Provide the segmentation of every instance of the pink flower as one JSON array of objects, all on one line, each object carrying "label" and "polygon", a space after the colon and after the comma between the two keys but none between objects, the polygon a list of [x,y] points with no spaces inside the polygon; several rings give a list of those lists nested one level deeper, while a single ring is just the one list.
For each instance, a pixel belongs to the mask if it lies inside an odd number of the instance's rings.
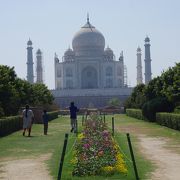
[{"label": "pink flower", "polygon": [[106,130],[105,129],[102,133],[103,136],[108,136],[109,134],[110,133]]},{"label": "pink flower", "polygon": [[87,144],[82,145],[87,149],[90,147],[90,146],[91,145]]}]

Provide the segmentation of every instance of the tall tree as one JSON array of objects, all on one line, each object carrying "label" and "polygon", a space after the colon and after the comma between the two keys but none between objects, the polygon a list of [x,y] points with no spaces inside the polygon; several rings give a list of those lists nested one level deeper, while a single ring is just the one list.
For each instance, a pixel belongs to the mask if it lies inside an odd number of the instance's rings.
[{"label": "tall tree", "polygon": [[15,79],[17,78],[16,74],[14,70],[14,67],[11,68],[7,66],[0,65],[0,103],[5,115],[12,115],[16,114],[17,110],[18,110],[18,106],[20,102],[19,101],[19,97],[17,92],[15,88]]}]

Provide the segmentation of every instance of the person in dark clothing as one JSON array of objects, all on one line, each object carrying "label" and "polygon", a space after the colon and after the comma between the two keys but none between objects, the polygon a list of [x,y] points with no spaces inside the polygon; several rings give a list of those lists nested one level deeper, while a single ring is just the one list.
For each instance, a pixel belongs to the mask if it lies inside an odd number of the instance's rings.
[{"label": "person in dark clothing", "polygon": [[43,117],[44,131],[44,135],[47,135],[48,127],[48,123],[49,117],[46,110],[43,111],[42,119]]},{"label": "person in dark clothing", "polygon": [[77,124],[77,113],[79,110],[74,104],[74,102],[71,102],[69,109],[70,111],[71,127],[71,132],[74,132],[72,131],[76,132],[77,130],[77,126],[76,128]]}]

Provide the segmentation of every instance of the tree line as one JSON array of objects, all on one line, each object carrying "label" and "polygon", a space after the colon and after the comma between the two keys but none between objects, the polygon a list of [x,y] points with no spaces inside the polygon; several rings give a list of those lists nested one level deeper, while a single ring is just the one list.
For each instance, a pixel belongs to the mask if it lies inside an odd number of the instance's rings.
[{"label": "tree line", "polygon": [[131,95],[127,100],[125,103],[125,107],[128,108],[142,109],[143,115],[149,119],[149,120],[153,120],[155,117],[155,113],[158,112],[170,112],[174,111],[175,108],[179,108],[180,106],[180,63],[176,63],[175,67],[170,67],[167,71],[163,71],[161,75],[154,78],[146,85],[144,84],[140,84],[135,87]]},{"label": "tree line", "polygon": [[15,115],[18,113],[19,109],[27,104],[28,104],[32,106],[40,106],[45,105],[52,104],[54,98],[53,97],[51,93],[45,85],[36,83],[31,85],[28,81],[18,78],[16,73],[14,69],[14,67],[10,67],[5,65],[0,65],[0,117],[4,116],[8,116]]}]

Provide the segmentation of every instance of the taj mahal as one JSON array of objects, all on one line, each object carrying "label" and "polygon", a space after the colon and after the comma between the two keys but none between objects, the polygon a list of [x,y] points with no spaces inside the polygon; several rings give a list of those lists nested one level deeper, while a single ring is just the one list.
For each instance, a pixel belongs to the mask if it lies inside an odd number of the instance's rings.
[{"label": "taj mahal", "polygon": [[[109,47],[105,47],[105,39],[102,33],[95,28],[90,22],[89,17],[87,17],[87,21],[74,36],[72,40],[72,49],[69,47],[63,54],[61,61],[55,53],[54,61],[55,89],[51,91],[54,96],[56,103],[62,108],[68,107],[71,101],[74,101],[78,107],[103,107],[107,105],[109,101],[113,98],[118,98],[122,103],[131,93],[133,88],[127,86],[126,71],[125,67],[124,62],[123,52],[120,53],[120,58],[116,59],[112,49]],[[145,76],[145,80],[148,79],[148,82],[151,78],[150,51],[149,37],[146,37],[145,42]],[[138,46],[137,53],[137,83],[142,83],[142,75],[141,54],[141,50]]]}]

